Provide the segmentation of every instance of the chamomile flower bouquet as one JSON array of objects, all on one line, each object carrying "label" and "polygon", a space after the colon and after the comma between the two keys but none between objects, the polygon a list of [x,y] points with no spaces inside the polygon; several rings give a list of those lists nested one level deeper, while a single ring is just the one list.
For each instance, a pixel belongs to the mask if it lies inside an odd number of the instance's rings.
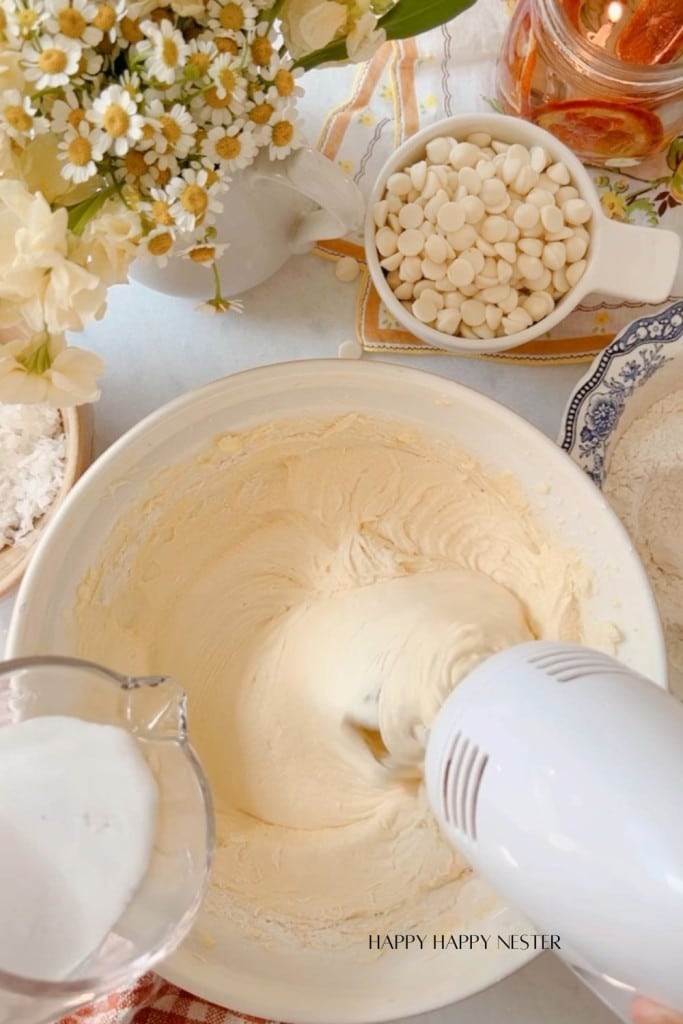
[{"label": "chamomile flower bouquet", "polygon": [[277,162],[303,143],[296,107],[304,70],[327,62],[366,60],[386,40],[414,35],[451,19],[474,0],[0,0],[0,401],[75,404],[96,399],[101,362],[94,354],[68,344],[65,336],[104,314],[108,287],[126,281],[129,264],[139,257],[164,262],[178,255],[208,268],[206,309],[220,313],[241,305],[222,296],[216,261],[230,244],[215,227],[223,196],[236,172],[249,166],[262,150]]}]

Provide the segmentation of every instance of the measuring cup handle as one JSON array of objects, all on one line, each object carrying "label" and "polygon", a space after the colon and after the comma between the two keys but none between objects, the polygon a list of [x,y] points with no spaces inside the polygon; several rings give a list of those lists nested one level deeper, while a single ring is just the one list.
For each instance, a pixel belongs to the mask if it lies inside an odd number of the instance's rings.
[{"label": "measuring cup handle", "polygon": [[590,290],[639,302],[658,303],[664,302],[670,297],[678,269],[681,247],[681,239],[677,233],[667,230],[629,225],[605,219],[596,239],[597,249]]}]

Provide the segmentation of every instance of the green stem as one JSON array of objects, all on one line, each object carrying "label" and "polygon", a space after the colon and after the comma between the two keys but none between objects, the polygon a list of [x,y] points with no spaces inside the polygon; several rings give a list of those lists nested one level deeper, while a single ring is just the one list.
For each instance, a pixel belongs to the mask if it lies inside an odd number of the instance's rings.
[{"label": "green stem", "polygon": [[68,213],[68,228],[74,234],[80,236],[88,223],[99,211],[110,197],[120,191],[120,186],[116,183],[98,191],[87,199],[69,208]]}]

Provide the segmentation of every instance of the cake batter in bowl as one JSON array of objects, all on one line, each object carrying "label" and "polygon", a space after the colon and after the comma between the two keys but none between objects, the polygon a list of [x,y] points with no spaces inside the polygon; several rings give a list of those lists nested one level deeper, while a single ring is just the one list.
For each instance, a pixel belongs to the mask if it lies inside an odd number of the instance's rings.
[{"label": "cake batter in bowl", "polygon": [[[211,782],[217,811],[219,845],[212,886],[197,930],[163,972],[171,980],[209,999],[255,1015],[295,1021],[368,1021],[419,1013],[473,993],[527,962],[534,950],[501,948],[496,936],[530,932],[528,923],[499,900],[437,832],[419,778],[394,776],[380,763],[372,746],[347,720],[347,708],[381,680],[384,684],[382,733],[390,754],[418,764],[426,731],[448,691],[486,654],[533,637],[581,642],[610,651],[661,683],[666,679],[660,625],[643,572],[625,534],[599,494],[565,456],[528,424],[492,401],[451,382],[400,367],[318,361],[251,370],[188,395],[150,417],[113,446],[80,485],[39,552],[22,590],[10,636],[11,654],[39,649],[80,654],[130,673],[170,672],[188,691],[191,736]],[[491,936],[489,947],[455,953],[448,937],[474,933]],[[417,936],[407,950],[383,941],[404,935]]]}]

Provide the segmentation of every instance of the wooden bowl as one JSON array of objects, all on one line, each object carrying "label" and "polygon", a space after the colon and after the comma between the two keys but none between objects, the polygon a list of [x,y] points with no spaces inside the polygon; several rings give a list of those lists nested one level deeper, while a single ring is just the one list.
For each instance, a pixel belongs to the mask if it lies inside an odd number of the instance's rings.
[{"label": "wooden bowl", "polygon": [[93,432],[92,406],[86,405],[74,408],[61,409],[60,413],[64,427],[67,443],[65,475],[58,495],[50,508],[33,531],[19,543],[0,549],[0,598],[19,584],[37,544],[45,529],[63,503],[65,497],[92,460]]}]

